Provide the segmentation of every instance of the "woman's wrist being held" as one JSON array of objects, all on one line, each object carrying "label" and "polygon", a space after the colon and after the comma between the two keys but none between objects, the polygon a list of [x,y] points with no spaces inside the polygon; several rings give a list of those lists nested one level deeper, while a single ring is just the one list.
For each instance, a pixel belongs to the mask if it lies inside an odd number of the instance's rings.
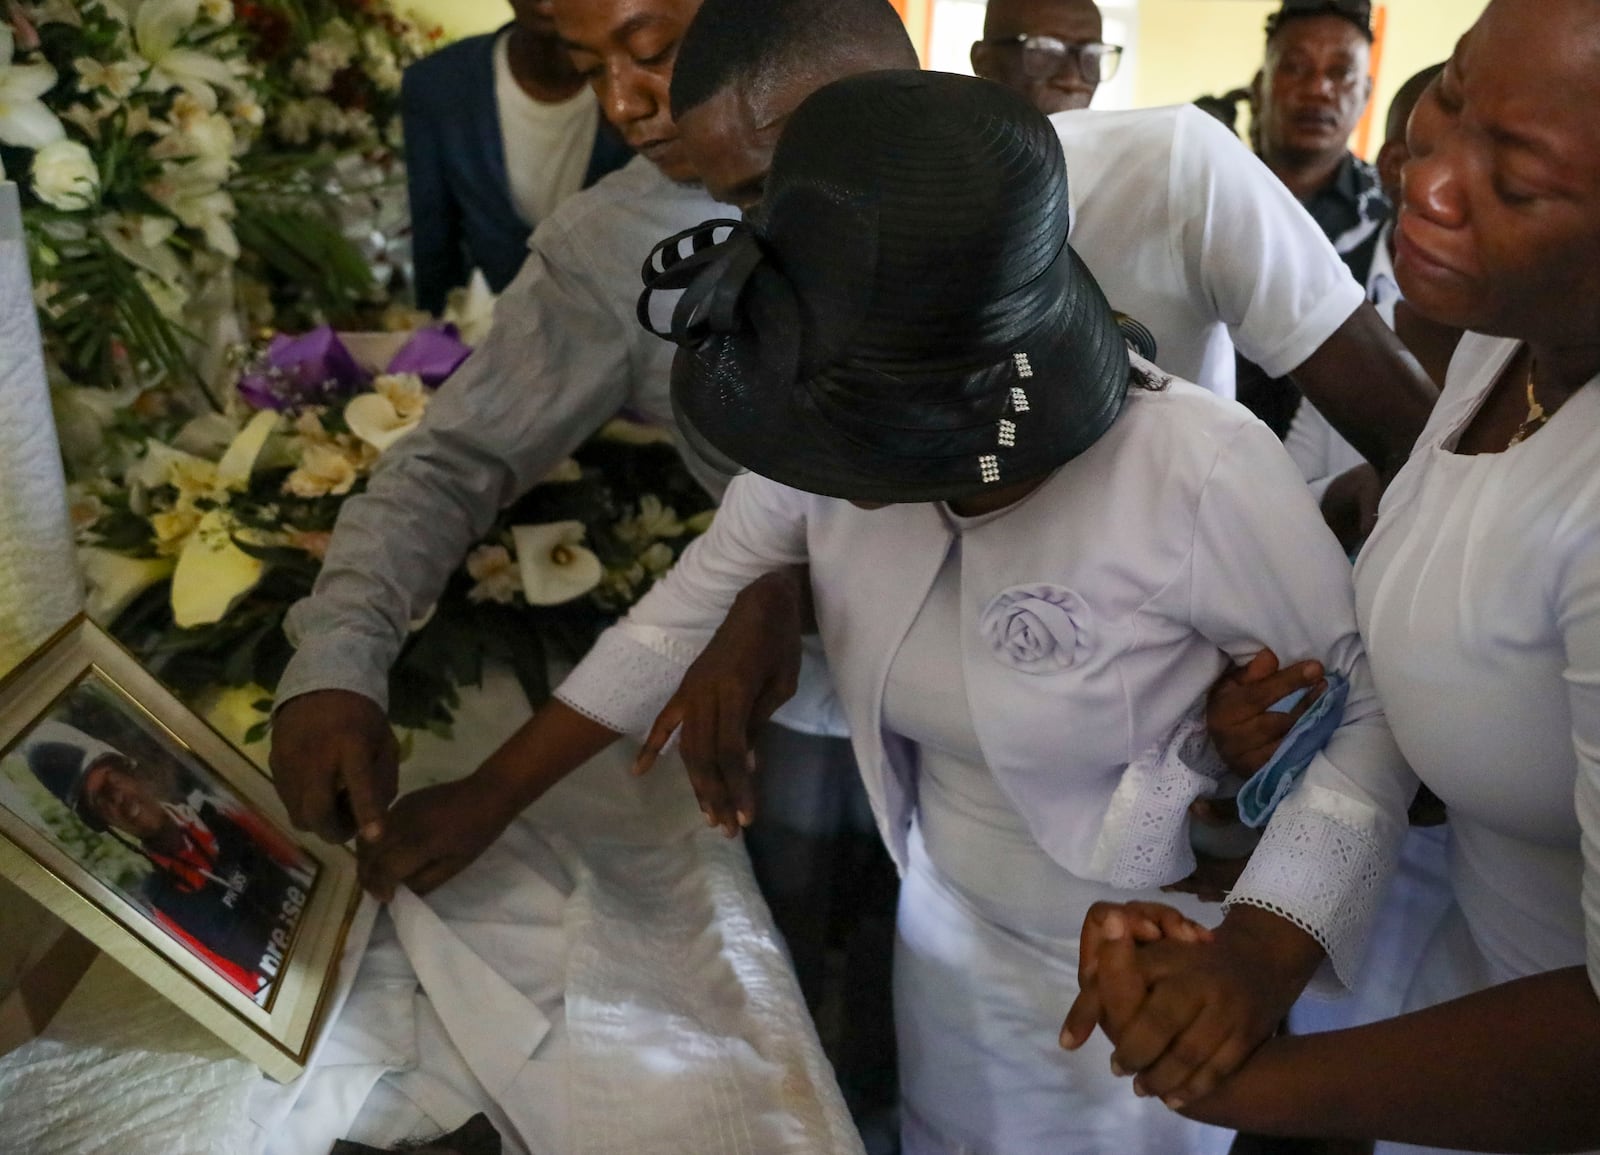
[{"label": "woman's wrist being held", "polygon": [[621,735],[566,705],[558,699],[551,699],[474,771],[470,781],[507,824],[579,765],[601,752]]},{"label": "woman's wrist being held", "polygon": [[1246,966],[1252,982],[1266,984],[1275,1001],[1280,1002],[1285,1010],[1299,995],[1327,954],[1316,938],[1290,920],[1264,908],[1241,902],[1230,907],[1226,916],[1215,932],[1215,941],[1240,960],[1241,965]]}]

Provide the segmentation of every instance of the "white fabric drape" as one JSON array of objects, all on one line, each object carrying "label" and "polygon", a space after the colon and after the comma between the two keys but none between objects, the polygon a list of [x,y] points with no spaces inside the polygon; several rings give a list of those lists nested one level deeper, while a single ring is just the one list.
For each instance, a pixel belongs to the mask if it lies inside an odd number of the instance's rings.
[{"label": "white fabric drape", "polygon": [[0,423],[0,674],[11,668],[82,608],[82,589],[76,570],[63,471],[51,409],[16,184],[0,181],[0,413],[5,417]]}]

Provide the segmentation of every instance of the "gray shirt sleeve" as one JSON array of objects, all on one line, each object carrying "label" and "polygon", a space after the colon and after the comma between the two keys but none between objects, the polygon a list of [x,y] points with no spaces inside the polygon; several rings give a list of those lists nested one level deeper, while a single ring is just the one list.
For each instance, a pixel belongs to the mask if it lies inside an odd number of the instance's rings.
[{"label": "gray shirt sleeve", "polygon": [[537,483],[627,402],[631,378],[632,319],[620,315],[604,278],[578,234],[559,215],[537,230],[523,268],[497,304],[491,335],[434,396],[420,426],[387,451],[363,493],[344,504],[314,593],[291,609],[284,628],[296,652],[277,688],[277,703],[313,690],[335,688],[359,692],[387,708],[388,673],[413,622],[431,607],[470,546],[489,529],[500,509]]}]

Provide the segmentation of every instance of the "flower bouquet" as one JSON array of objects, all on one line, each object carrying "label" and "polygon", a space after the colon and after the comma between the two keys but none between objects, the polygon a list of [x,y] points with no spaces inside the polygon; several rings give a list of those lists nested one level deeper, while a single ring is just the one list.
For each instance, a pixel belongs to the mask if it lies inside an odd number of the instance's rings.
[{"label": "flower bouquet", "polygon": [[[240,229],[253,254],[246,262],[253,279],[253,321],[307,326],[319,320],[368,316],[380,310],[403,280],[402,270],[409,260],[407,207],[401,151],[400,88],[404,69],[443,42],[443,30],[401,15],[387,0],[253,0],[238,4],[238,17],[253,37],[254,55],[262,67],[266,123],[263,137],[243,168],[241,197],[249,210]],[[304,207],[319,203],[326,211],[307,224]],[[336,276],[307,277],[305,267],[322,267]],[[347,247],[361,258],[350,262]]]},{"label": "flower bouquet", "polygon": [[[289,606],[310,592],[342,503],[361,492],[381,456],[416,427],[433,395],[468,352],[450,326],[403,335],[339,335],[325,327],[297,337],[276,336],[243,365],[228,412],[186,420],[163,410],[126,409],[101,437],[98,467],[78,469],[72,508],[90,597],[90,613],[151,663],[166,682],[191,700],[227,687],[251,687],[252,705],[262,713],[291,653],[281,625]],[[447,732],[460,686],[478,683],[486,659],[507,661],[533,704],[548,696],[547,658],[577,659],[609,621],[633,604],[709,521],[711,500],[690,477],[665,433],[620,421],[607,428],[500,517],[488,535],[472,549],[431,612],[417,623],[391,674],[390,717],[398,726]]]},{"label": "flower bouquet", "polygon": [[51,0],[31,5],[0,0],[0,146],[5,166],[20,182],[41,323],[53,367],[72,381],[107,385],[164,378],[175,386],[196,385],[195,356],[221,313],[231,312],[231,268],[239,253],[231,181],[264,120],[256,89],[259,78],[233,20],[230,0]]}]

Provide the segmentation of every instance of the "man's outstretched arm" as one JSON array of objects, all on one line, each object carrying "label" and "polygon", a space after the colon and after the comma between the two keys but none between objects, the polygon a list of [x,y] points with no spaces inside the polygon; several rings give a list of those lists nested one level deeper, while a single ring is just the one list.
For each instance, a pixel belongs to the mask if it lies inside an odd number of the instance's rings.
[{"label": "man's outstretched arm", "polygon": [[388,674],[414,621],[426,615],[470,546],[488,530],[501,508],[537,483],[625,403],[630,376],[625,335],[616,312],[601,294],[580,253],[554,217],[540,232],[524,267],[496,308],[497,321],[487,340],[433,396],[422,424],[388,450],[364,493],[345,503],[313,594],[292,608],[284,626],[297,651],[278,685],[272,760],[275,782],[295,825],[333,841],[377,835],[395,792],[392,743],[386,724]]},{"label": "man's outstretched arm", "polygon": [[1369,303],[1362,305],[1301,364],[1290,372],[1295,383],[1335,429],[1373,464],[1384,479],[1392,477],[1404,464],[1423,429],[1437,397],[1437,390],[1415,357],[1404,346]]}]

